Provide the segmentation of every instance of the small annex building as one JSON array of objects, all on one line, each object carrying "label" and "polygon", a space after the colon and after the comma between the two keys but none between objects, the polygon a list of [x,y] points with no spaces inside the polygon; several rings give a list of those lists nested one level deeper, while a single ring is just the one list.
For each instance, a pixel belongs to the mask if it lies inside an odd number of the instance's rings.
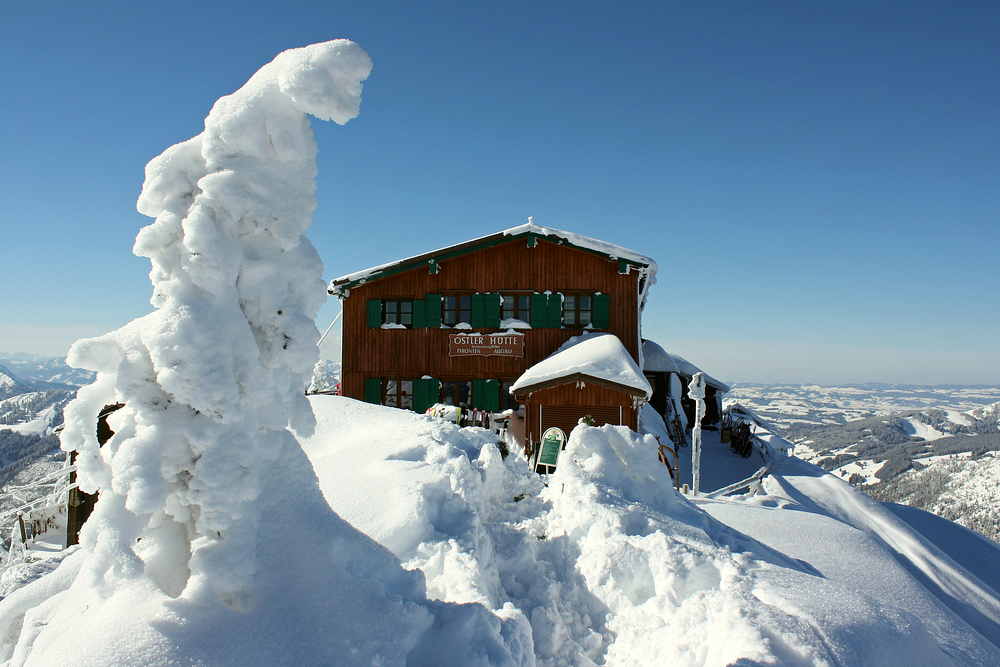
[{"label": "small annex building", "polygon": [[526,370],[511,388],[512,394],[524,406],[525,432],[528,442],[538,443],[548,427],[559,427],[567,436],[583,417],[591,416],[594,425],[624,425],[638,432],[639,408],[652,396],[652,389],[634,360],[617,337],[609,333],[594,333],[573,337],[550,356]]},{"label": "small annex building", "polygon": [[[641,351],[640,317],[649,287],[655,282],[656,265],[651,258],[625,248],[581,235],[535,225],[530,218],[528,224],[333,279],[327,291],[343,302],[342,394],[356,399],[423,412],[435,402],[494,412],[519,407],[510,390],[526,371],[550,356],[571,339],[585,333],[611,333],[638,368]],[[534,442],[524,442],[529,451]]]}]

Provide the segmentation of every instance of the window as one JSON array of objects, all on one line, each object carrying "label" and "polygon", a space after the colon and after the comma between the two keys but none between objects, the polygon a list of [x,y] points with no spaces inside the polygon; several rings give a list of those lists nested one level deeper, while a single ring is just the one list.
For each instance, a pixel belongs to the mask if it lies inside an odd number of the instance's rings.
[{"label": "window", "polygon": [[511,395],[510,390],[514,383],[511,381],[500,381],[500,403],[501,410],[508,410],[508,409],[516,411],[518,409],[519,405],[518,401]]},{"label": "window", "polygon": [[562,317],[564,326],[570,328],[584,328],[591,324],[592,320],[593,304],[593,299],[592,295],[578,295],[564,295],[563,300]]},{"label": "window", "polygon": [[385,382],[385,394],[382,403],[387,406],[413,410],[414,407],[413,402],[413,382],[410,380],[389,380]]},{"label": "window", "polygon": [[442,300],[442,323],[447,326],[454,326],[459,323],[471,323],[472,319],[472,295],[445,295]]},{"label": "window", "polygon": [[530,322],[531,298],[530,294],[503,294],[502,319],[507,320],[511,319],[518,320],[525,322]]},{"label": "window", "polygon": [[413,324],[413,299],[386,299],[382,301],[383,306],[382,321],[383,324],[396,324],[411,327]]},{"label": "window", "polygon": [[464,409],[472,409],[472,381],[448,381],[446,380],[441,383],[441,403],[448,405],[458,406]]}]

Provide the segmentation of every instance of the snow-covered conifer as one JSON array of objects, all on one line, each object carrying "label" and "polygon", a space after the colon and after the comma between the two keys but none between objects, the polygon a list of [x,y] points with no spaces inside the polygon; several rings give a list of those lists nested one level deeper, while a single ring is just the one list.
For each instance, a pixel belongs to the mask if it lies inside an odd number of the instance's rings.
[{"label": "snow-covered conifer", "polygon": [[[316,146],[308,115],[343,124],[358,114],[362,84],[372,68],[368,55],[353,42],[339,40],[284,52],[256,73],[242,89],[217,101],[206,120],[204,133],[170,148],[148,164],[138,209],[156,221],[139,232],[133,252],[150,259],[154,312],[106,336],[78,342],[69,353],[72,364],[98,372],[100,378],[68,410],[62,447],[79,451],[81,489],[101,492],[101,500],[81,539],[92,555],[87,568],[94,583],[113,586],[115,578],[148,575],[170,596],[180,595],[192,575],[203,575],[228,607],[245,609],[254,572],[261,473],[293,438],[287,426],[308,434],[315,421],[303,393],[317,359],[315,317],[325,298],[321,261],[305,234],[315,208]],[[113,439],[101,449],[94,436],[95,407],[114,400],[126,403]]]}]

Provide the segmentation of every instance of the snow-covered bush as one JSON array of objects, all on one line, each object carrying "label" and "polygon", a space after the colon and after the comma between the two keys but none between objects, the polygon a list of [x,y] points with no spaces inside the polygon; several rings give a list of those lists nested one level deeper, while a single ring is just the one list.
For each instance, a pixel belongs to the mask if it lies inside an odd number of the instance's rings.
[{"label": "snow-covered bush", "polygon": [[306,392],[310,394],[336,392],[339,386],[341,377],[340,365],[334,362],[320,359],[315,366],[313,370],[311,380]]}]

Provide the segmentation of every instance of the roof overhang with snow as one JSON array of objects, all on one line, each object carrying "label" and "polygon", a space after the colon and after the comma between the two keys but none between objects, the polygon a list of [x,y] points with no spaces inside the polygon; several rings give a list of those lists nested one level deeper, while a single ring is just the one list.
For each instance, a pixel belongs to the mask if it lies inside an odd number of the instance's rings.
[{"label": "roof overhang with snow", "polygon": [[697,372],[702,372],[707,385],[727,394],[730,390],[729,386],[713,378],[693,364],[682,357],[668,352],[658,344],[650,340],[642,340],[643,372],[654,373],[661,372],[674,373],[687,377],[693,377]]},{"label": "roof overhang with snow", "polygon": [[523,238],[529,247],[533,247],[540,239],[603,256],[619,262],[619,273],[627,273],[634,268],[645,271],[649,279],[657,272],[657,264],[650,258],[623,247],[578,234],[540,226],[530,223],[430,252],[363,270],[334,279],[328,287],[328,293],[344,298],[352,287],[377,279],[423,267],[436,273],[438,263],[465,254]]},{"label": "roof overhang with snow", "polygon": [[652,388],[620,340],[612,334],[601,333],[581,335],[571,338],[554,353],[525,371],[511,387],[511,395],[522,396],[533,392],[578,381],[589,382],[648,400],[652,395]]}]

